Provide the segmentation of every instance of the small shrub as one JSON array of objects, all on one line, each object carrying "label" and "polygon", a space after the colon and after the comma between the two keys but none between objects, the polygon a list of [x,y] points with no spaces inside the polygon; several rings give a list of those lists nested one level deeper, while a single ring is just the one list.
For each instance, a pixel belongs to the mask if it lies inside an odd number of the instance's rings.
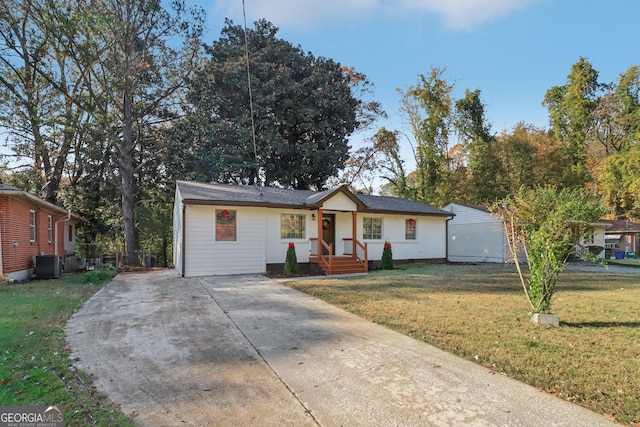
[{"label": "small shrub", "polygon": [[290,275],[297,274],[299,270],[295,249],[295,245],[291,241],[288,245],[285,262],[284,274],[288,276]]},{"label": "small shrub", "polygon": [[111,266],[109,266],[104,268],[87,271],[83,276],[78,279],[78,283],[88,284],[92,284],[99,285],[107,283],[117,274],[117,270]]},{"label": "small shrub", "polygon": [[390,242],[385,242],[385,243],[382,255],[381,264],[381,268],[384,270],[390,270],[394,268],[392,252],[392,246]]}]

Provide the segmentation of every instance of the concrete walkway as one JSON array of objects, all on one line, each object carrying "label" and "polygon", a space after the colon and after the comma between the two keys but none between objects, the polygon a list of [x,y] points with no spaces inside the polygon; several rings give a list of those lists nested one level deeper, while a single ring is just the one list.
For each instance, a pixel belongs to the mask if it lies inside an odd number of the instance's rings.
[{"label": "concrete walkway", "polygon": [[314,426],[608,426],[614,424],[599,415],[370,322],[262,276],[243,276],[184,279],[169,271],[122,274],[96,294],[69,322],[67,338],[78,367],[92,374],[97,388],[105,393],[142,426]]}]

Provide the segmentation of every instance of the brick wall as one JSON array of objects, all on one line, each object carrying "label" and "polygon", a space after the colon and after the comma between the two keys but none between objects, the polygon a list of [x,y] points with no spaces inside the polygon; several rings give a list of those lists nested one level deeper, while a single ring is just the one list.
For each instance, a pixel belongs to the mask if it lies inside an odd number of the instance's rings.
[{"label": "brick wall", "polygon": [[[56,239],[54,235],[55,229],[55,222],[65,218],[67,216],[31,204],[25,201],[10,197],[0,197],[0,233],[1,241],[3,272],[5,276],[12,272],[21,271],[32,267],[32,257],[42,254],[47,255],[54,255],[56,251],[54,245]],[[62,256],[64,251],[64,227],[59,222],[57,240],[58,254]],[[36,219],[36,238],[34,242],[30,241],[30,210],[35,211]],[[49,225],[48,218],[49,214],[51,216],[52,238],[49,243]],[[17,246],[13,244],[17,241]]]}]

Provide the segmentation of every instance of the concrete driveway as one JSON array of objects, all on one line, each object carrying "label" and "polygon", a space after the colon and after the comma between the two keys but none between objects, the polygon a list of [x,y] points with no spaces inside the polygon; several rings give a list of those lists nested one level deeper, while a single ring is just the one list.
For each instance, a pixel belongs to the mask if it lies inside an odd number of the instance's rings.
[{"label": "concrete driveway", "polygon": [[608,426],[614,424],[599,415],[375,324],[262,276],[234,276],[185,279],[170,271],[122,274],[96,294],[68,323],[67,339],[78,367],[92,374],[95,386],[143,426],[453,426]]}]

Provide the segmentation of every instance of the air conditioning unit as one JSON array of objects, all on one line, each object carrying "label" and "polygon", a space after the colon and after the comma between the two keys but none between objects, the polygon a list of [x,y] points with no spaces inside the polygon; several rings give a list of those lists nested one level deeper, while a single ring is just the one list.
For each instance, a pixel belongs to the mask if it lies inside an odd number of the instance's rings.
[{"label": "air conditioning unit", "polygon": [[61,274],[60,263],[60,257],[56,255],[41,255],[36,257],[36,279],[55,279],[60,278]]}]

